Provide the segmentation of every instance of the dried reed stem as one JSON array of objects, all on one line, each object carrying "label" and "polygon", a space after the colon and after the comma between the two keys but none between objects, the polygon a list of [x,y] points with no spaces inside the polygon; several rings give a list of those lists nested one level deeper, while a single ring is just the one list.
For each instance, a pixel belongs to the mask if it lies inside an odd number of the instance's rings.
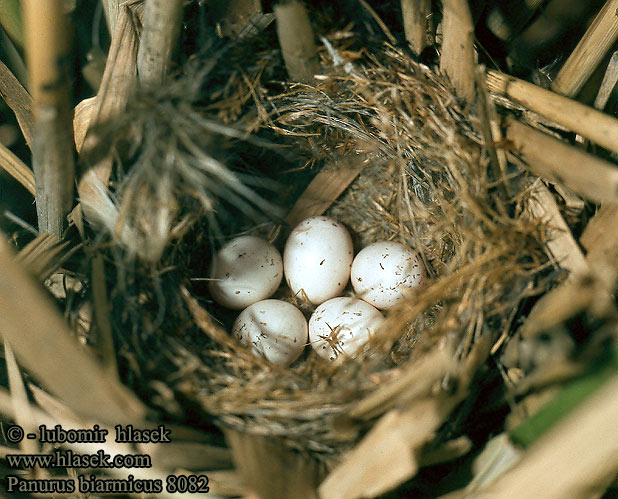
[{"label": "dried reed stem", "polygon": [[38,286],[16,261],[6,242],[6,236],[0,233],[0,329],[4,340],[10,344],[21,364],[39,381],[80,415],[101,420],[111,424],[132,423],[142,420],[145,414],[145,408],[129,391],[105,373],[86,351],[75,344],[70,330],[55,306]]},{"label": "dried reed stem", "polygon": [[67,62],[69,51],[68,21],[64,11],[65,2],[61,0],[24,0],[22,4],[25,24],[27,60],[32,91],[35,122],[35,135],[33,145],[33,168],[36,181],[36,200],[39,230],[62,237],[66,216],[72,207],[75,170]]},{"label": "dried reed stem", "polygon": [[514,101],[568,129],[577,133],[611,151],[618,153],[618,120],[593,108],[527,82],[496,71],[488,71],[487,87],[492,91],[508,97]]},{"label": "dried reed stem", "polygon": [[408,42],[413,53],[420,55],[424,48],[429,45],[429,41],[427,33],[428,29],[428,21],[431,11],[431,0],[401,0],[401,5],[405,35]]},{"label": "dried reed stem", "polygon": [[613,164],[586,153],[537,130],[520,123],[516,119],[508,118],[506,138],[512,142],[528,165],[529,169],[538,175],[550,181],[562,183],[567,187],[585,198],[595,202],[612,201],[618,201],[618,169]]},{"label": "dried reed stem", "polygon": [[456,91],[457,95],[467,100],[473,99],[475,87],[474,69],[475,65],[474,34],[474,27],[467,0],[443,0],[443,33],[442,52],[440,62],[440,70],[448,76]]},{"label": "dried reed stem", "polygon": [[588,80],[603,58],[618,39],[618,0],[609,0],[605,4],[559,72],[552,84],[552,89],[557,92],[569,97],[574,97]]},{"label": "dried reed stem", "polygon": [[282,54],[288,74],[291,80],[303,82],[310,82],[314,80],[314,75],[320,71],[319,61],[313,31],[304,5],[299,0],[283,0],[275,5],[274,10],[277,22],[277,31]]},{"label": "dried reed stem", "polygon": [[143,26],[138,54],[137,64],[139,79],[143,85],[155,85],[162,82],[168,71],[179,36],[184,4],[183,0],[146,0],[144,13]]}]

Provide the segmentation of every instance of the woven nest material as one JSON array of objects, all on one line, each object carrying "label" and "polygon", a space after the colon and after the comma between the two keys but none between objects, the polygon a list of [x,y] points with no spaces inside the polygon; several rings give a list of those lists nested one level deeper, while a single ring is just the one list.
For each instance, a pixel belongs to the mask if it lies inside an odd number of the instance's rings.
[{"label": "woven nest material", "polygon": [[[0,241],[0,315],[8,391],[0,389],[0,411],[13,423],[34,432],[39,424],[170,427],[174,441],[157,447],[104,442],[92,452],[152,452],[154,465],[146,470],[93,471],[97,476],[148,477],[163,480],[171,473],[204,473],[212,479],[214,495],[336,499],[401,493],[408,497],[469,497],[504,490],[513,497],[525,482],[530,498],[538,481],[547,497],[564,497],[575,488],[579,498],[608,486],[616,464],[613,436],[618,392],[615,293],[618,264],[616,218],[618,120],[578,102],[514,76],[511,63],[521,53],[517,39],[483,53],[483,23],[491,30],[505,12],[501,5],[479,2],[405,2],[322,2],[324,9],[293,0],[261,6],[259,2],[185,2],[184,25],[170,75],[167,55],[152,80],[146,74],[148,30],[157,26],[143,12],[156,2],[123,2],[96,99],[84,99],[75,110],[73,125],[79,172],[67,174],[68,195],[77,181],[79,198],[71,197],[70,225],[64,228],[64,211],[54,223],[62,240],[51,234],[25,235],[28,226],[13,215],[18,258]],[[416,249],[428,272],[425,284],[392,309],[362,355],[325,361],[309,346],[289,368],[277,367],[243,346],[229,333],[238,314],[217,304],[209,292],[210,264],[216,251],[232,238],[246,234],[260,235],[282,250],[292,229],[304,218],[324,214],[342,222],[352,235],[355,253],[375,241],[398,241]],[[13,175],[35,195],[40,214],[45,216],[48,187],[61,197],[35,157],[33,173],[4,152]],[[283,283],[273,297],[295,304],[308,319],[315,308]],[[532,29],[552,9],[534,5],[525,21]],[[23,270],[45,284],[58,300],[53,305]],[[13,105],[20,126],[38,112]],[[49,446],[23,441],[21,452],[48,452]],[[539,71],[553,88],[561,81],[549,66]],[[296,42],[303,39],[309,56],[294,58]],[[615,84],[608,69],[605,84],[605,105]],[[44,388],[22,380],[17,362]],[[614,13],[604,10],[599,14],[609,23]],[[594,45],[585,34],[581,51]],[[31,97],[17,85],[23,103]],[[22,126],[28,144],[34,132]],[[70,136],[57,129],[59,142]],[[284,18],[296,9],[296,21]],[[350,284],[343,293],[354,297]]]},{"label": "woven nest material", "polygon": [[[368,356],[331,364],[320,360],[310,348],[290,369],[279,368],[249,353],[226,333],[234,317],[209,302],[205,288],[187,281],[205,275],[204,255],[241,231],[266,235],[281,248],[289,226],[276,218],[264,219],[257,225],[251,218],[239,217],[227,226],[227,234],[190,235],[175,241],[157,267],[178,267],[174,273],[154,277],[148,265],[117,282],[117,326],[132,357],[146,360],[143,369],[158,377],[220,425],[249,434],[281,437],[288,447],[308,453],[314,458],[332,465],[343,451],[351,447],[381,414],[401,402],[396,399],[342,424],[359,402],[393,385],[421,359],[434,354],[443,360],[416,395],[422,397],[432,390],[459,394],[450,400],[460,400],[475,371],[461,372],[476,344],[492,344],[510,328],[514,315],[546,259],[539,243],[541,228],[521,216],[528,185],[516,173],[492,170],[488,151],[477,131],[478,126],[470,110],[462,109],[442,78],[398,49],[387,45],[378,53],[357,62],[349,72],[337,68],[322,76],[316,85],[294,84],[277,97],[258,101],[262,130],[278,145],[294,151],[296,167],[306,165],[296,174],[278,172],[304,184],[323,163],[334,174],[353,163],[361,173],[326,214],[343,222],[352,232],[356,249],[379,240],[397,240],[416,248],[428,268],[429,284],[390,313]],[[136,291],[146,303],[133,327],[127,318],[135,315]],[[311,310],[282,288],[275,296],[299,304],[308,314]],[[153,108],[147,117],[170,114]],[[184,122],[192,111],[186,110],[177,119]],[[202,331],[197,333],[188,323],[193,320]],[[149,301],[159,313],[149,312]],[[191,219],[199,219],[203,206]],[[163,299],[167,311],[159,310]],[[151,177],[159,187],[160,177]],[[169,127],[172,136],[179,128]],[[450,429],[448,437],[460,430]]]}]

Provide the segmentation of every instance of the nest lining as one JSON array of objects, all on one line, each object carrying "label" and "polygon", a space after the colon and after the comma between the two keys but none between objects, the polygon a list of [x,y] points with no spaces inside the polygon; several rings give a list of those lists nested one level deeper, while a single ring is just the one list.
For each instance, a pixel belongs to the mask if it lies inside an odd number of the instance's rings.
[{"label": "nest lining", "polygon": [[[297,175],[302,183],[324,162],[350,156],[367,164],[360,175],[327,213],[347,225],[353,234],[357,251],[366,244],[382,239],[405,241],[420,252],[431,277],[428,286],[389,314],[386,324],[372,348],[385,354],[379,361],[368,358],[333,364],[322,362],[310,349],[289,369],[278,368],[248,353],[226,335],[234,316],[211,305],[202,288],[186,279],[205,274],[205,261],[219,242],[213,239],[212,226],[200,226],[204,202],[168,245],[159,264],[137,263],[115,300],[125,312],[117,317],[115,325],[135,366],[148,359],[136,381],[155,373],[185,401],[200,408],[221,425],[252,434],[281,437],[291,447],[328,462],[353,445],[371,423],[365,422],[342,427],[341,421],[355,403],[380,388],[381,382],[438,348],[453,352],[453,362],[466,358],[473,344],[486,335],[495,339],[510,329],[515,312],[546,260],[540,246],[543,228],[528,222],[520,215],[527,191],[520,172],[511,172],[509,185],[491,168],[488,152],[476,131],[475,114],[461,108],[441,77],[413,61],[406,53],[387,44],[380,53],[365,57],[350,74],[335,69],[314,85],[288,85],[280,95],[257,101],[264,136],[297,152],[297,162],[306,166]],[[289,229],[275,217],[260,224],[233,211],[228,238],[244,230],[275,238]],[[134,312],[136,296],[146,296],[140,319],[133,313],[132,333],[126,333],[130,305]],[[174,199],[184,200],[194,187],[178,180]],[[168,397],[157,397],[165,411],[181,414],[182,409]],[[160,172],[151,167],[149,173],[155,181]],[[160,303],[166,302],[165,318],[161,318]],[[168,147],[182,158],[188,152]],[[158,165],[156,155],[149,155],[150,164]],[[280,166],[287,172],[293,162]],[[278,297],[294,301],[283,292]],[[183,218],[175,211],[175,223]],[[227,214],[222,206],[217,216]],[[153,293],[152,282],[161,293]]]}]

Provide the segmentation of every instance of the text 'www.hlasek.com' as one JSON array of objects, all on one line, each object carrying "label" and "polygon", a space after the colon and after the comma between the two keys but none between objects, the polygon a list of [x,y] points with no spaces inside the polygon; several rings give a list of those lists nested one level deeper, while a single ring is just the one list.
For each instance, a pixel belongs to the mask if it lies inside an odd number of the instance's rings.
[{"label": "text 'www.hlasek.com'", "polygon": [[[47,452],[32,454],[16,452],[5,456],[6,462],[15,472],[6,476],[3,481],[4,490],[9,493],[64,494],[76,493],[89,494],[155,494],[165,492],[169,494],[182,493],[203,494],[209,492],[209,478],[203,474],[171,474],[158,479],[147,471],[153,466],[151,456],[146,453],[110,453],[109,447],[96,449],[97,444],[105,444],[111,439],[117,444],[165,444],[171,442],[171,431],[163,425],[148,429],[137,429],[130,425],[116,425],[113,431],[95,425],[87,429],[66,429],[59,425],[52,427],[41,425],[36,433],[25,433],[20,425],[11,425],[3,430],[5,440],[16,445],[23,440],[37,440]],[[72,476],[60,475],[62,469],[75,471]],[[36,470],[47,470],[44,478],[33,478],[42,475]]]}]

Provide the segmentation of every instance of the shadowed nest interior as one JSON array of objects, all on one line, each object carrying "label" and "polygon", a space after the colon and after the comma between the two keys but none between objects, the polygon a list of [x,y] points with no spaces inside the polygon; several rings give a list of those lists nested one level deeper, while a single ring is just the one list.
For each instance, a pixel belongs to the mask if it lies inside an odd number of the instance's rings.
[{"label": "shadowed nest interior", "polygon": [[[525,217],[524,201],[530,193],[525,174],[516,169],[501,171],[492,166],[488,147],[481,138],[476,109],[462,108],[443,79],[399,49],[387,44],[371,55],[357,54],[353,65],[335,67],[326,49],[321,53],[326,71],[315,84],[266,85],[265,64],[257,64],[240,73],[233,56],[216,62],[217,79],[228,70],[228,92],[239,93],[220,102],[221,91],[213,92],[212,102],[200,100],[199,85],[188,91],[190,73],[159,95],[137,97],[124,123],[112,123],[111,141],[134,166],[118,174],[118,203],[129,227],[146,220],[134,250],[117,241],[106,252],[116,263],[108,276],[113,283],[113,321],[126,380],[172,417],[191,417],[251,434],[282,437],[287,445],[328,463],[355,443],[388,406],[356,421],[346,417],[352,407],[423,357],[438,350],[449,352],[453,367],[451,375],[442,377],[432,389],[447,393],[457,388],[457,366],[464,364],[480,339],[491,344],[510,331],[523,299],[534,294],[547,259],[540,244],[543,228]],[[386,239],[404,242],[418,250],[428,269],[429,284],[390,313],[371,350],[382,354],[328,365],[308,349],[292,367],[284,370],[252,355],[227,335],[234,317],[211,301],[204,282],[211,253],[226,239],[243,232],[266,236],[281,250],[290,227],[261,198],[287,210],[317,171],[340,168],[344,163],[363,164],[362,171],[326,213],[346,224],[353,236],[356,251],[372,242]],[[245,102],[243,118],[232,126],[216,125],[207,115],[230,119],[227,101]],[[157,259],[139,252],[154,236]],[[453,425],[439,439],[463,434],[467,429]],[[255,193],[247,196],[237,177],[253,184]],[[297,302],[282,285],[275,297]],[[252,54],[255,60],[274,57],[270,51]]]}]

